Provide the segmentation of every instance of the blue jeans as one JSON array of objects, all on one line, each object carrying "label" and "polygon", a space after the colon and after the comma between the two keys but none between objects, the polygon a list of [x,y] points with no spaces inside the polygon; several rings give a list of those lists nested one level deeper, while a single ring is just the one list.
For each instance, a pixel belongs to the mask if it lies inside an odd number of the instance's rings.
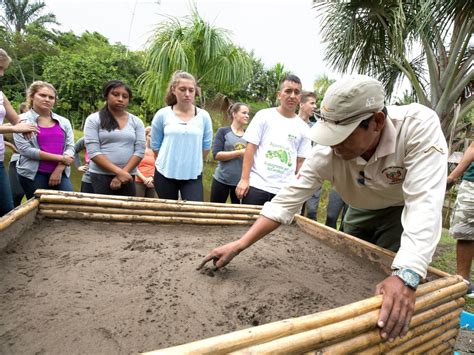
[{"label": "blue jeans", "polygon": [[0,161],[0,217],[4,215],[10,211],[14,208],[13,203],[11,190],[9,180],[3,162]]},{"label": "blue jeans", "polygon": [[319,204],[320,196],[321,192],[321,188],[319,188],[311,197],[307,202],[306,200],[306,214],[307,218],[314,220],[316,220],[317,214],[317,208]]},{"label": "blue jeans", "polygon": [[49,179],[51,174],[38,172],[33,180],[29,179],[18,174],[18,178],[28,200],[34,196],[34,192],[38,189],[46,189],[66,191],[73,191],[73,187],[69,178],[63,172],[60,184],[53,186],[49,186]]}]

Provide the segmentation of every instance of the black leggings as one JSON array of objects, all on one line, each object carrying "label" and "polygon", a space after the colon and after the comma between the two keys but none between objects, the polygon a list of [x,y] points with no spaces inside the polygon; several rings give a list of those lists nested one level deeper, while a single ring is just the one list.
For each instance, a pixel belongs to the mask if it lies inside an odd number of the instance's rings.
[{"label": "black leggings", "polygon": [[255,188],[250,186],[247,194],[242,200],[242,204],[263,205],[270,200],[276,195],[266,191]]},{"label": "black leggings", "polygon": [[167,178],[155,169],[154,181],[155,189],[160,199],[167,199],[178,200],[180,194],[182,200],[193,201],[203,201],[203,194],[202,175],[199,175],[196,179],[182,180],[173,179]]},{"label": "black leggings", "polygon": [[226,203],[228,197],[230,194],[231,204],[240,204],[240,200],[237,197],[235,191],[236,186],[224,184],[220,182],[213,178],[211,187],[211,191],[210,202]]},{"label": "black leggings", "polygon": [[132,196],[132,197],[136,195],[135,187],[134,178],[129,182],[125,184],[122,184],[121,188],[117,190],[113,190],[110,188],[110,184],[115,175],[96,174],[91,172],[90,175],[92,188],[94,193],[98,194],[113,195]]}]

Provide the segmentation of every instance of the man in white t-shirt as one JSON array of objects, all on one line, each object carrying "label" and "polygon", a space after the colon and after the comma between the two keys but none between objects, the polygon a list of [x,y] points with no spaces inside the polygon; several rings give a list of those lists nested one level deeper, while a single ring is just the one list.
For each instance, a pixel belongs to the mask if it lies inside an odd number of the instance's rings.
[{"label": "man in white t-shirt", "polygon": [[[290,223],[303,204],[325,180],[329,180],[340,195],[350,206],[344,221],[344,232],[349,227],[363,232],[359,237],[379,245],[399,246],[392,265],[393,273],[376,286],[375,294],[383,294],[383,301],[377,323],[381,330],[381,338],[392,340],[407,333],[414,309],[416,288],[421,278],[426,277],[427,271],[441,234],[441,215],[445,192],[447,171],[447,146],[437,114],[432,110],[419,104],[385,107],[383,86],[379,81],[363,75],[352,75],[336,82],[328,88],[321,106],[321,117],[311,129],[309,137],[319,145],[314,147],[297,175],[290,184],[284,187],[271,202],[265,204],[257,221],[240,239],[214,249],[204,259],[199,268],[212,259],[216,269],[225,266],[238,254],[275,229],[282,223]],[[346,227],[347,216],[351,223]]]},{"label": "man in white t-shirt", "polygon": [[310,148],[310,141],[307,137],[308,127],[295,113],[300,101],[301,91],[301,81],[296,75],[288,75],[281,81],[280,88],[277,94],[280,102],[279,107],[260,110],[253,118],[243,137],[248,142],[244,156],[241,179],[236,188],[236,195],[243,203],[248,204],[262,205],[273,198],[283,186],[287,184],[299,170]]}]

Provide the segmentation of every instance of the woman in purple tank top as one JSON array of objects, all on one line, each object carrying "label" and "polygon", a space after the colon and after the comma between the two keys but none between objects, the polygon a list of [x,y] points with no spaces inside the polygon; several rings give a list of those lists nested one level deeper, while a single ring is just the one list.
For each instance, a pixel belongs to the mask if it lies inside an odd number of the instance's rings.
[{"label": "woman in purple tank top", "polygon": [[56,100],[56,90],[50,83],[36,81],[29,88],[27,93],[30,110],[19,116],[34,124],[39,128],[39,133],[28,141],[18,134],[13,135],[20,155],[17,165],[17,171],[20,182],[28,199],[33,197],[35,189],[50,189],[68,191],[74,191],[69,177],[70,173],[69,165],[74,161],[74,140],[72,127],[68,119],[51,112]]},{"label": "woman in purple tank top", "polygon": [[[0,217],[9,212],[13,207],[13,203],[11,190],[8,178],[3,164],[5,147],[3,137],[3,133],[23,133],[29,136],[33,132],[37,132],[37,128],[31,124],[23,122],[20,123],[20,120],[7,98],[5,97],[0,88]],[[11,62],[11,59],[6,52],[0,48],[0,76],[3,76],[4,72],[8,67]],[[11,124],[1,124],[5,117]]]}]

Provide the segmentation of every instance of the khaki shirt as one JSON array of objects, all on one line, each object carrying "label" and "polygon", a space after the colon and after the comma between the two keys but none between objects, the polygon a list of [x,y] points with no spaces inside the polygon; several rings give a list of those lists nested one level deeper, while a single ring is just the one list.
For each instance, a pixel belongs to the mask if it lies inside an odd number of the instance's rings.
[{"label": "khaki shirt", "polygon": [[335,155],[330,147],[315,146],[304,163],[298,175],[269,202],[264,205],[261,214],[277,222],[288,224],[300,210],[302,205],[325,180],[329,180],[335,189],[346,203],[357,208],[374,210],[395,206],[404,206],[401,220],[404,230],[401,239],[401,246],[392,264],[392,268],[409,268],[424,277],[441,234],[442,207],[444,199],[447,173],[447,145],[436,113],[427,107],[417,104],[404,106],[387,106],[388,116],[378,146],[373,156],[367,161],[360,157],[346,161]]}]

